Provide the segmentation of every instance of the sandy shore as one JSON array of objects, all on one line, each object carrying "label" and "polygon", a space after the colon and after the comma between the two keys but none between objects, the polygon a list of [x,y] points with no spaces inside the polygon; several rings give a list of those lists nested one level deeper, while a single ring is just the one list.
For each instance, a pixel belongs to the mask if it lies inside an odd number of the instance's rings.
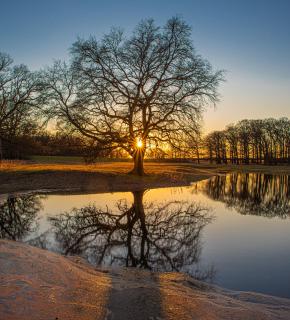
[{"label": "sandy shore", "polygon": [[226,290],[197,281],[183,274],[173,273],[154,273],[137,269],[96,269],[86,263],[78,257],[67,258],[50,252],[12,241],[0,240],[0,319],[11,320],[73,319],[135,320],[211,319],[239,319],[243,320],[250,319],[290,319],[290,299],[286,299],[248,292],[237,292]]},{"label": "sandy shore", "polygon": [[48,190],[46,191],[95,192],[130,191],[140,190],[140,189],[187,185],[192,182],[205,179],[217,174],[224,174],[228,172],[257,172],[283,174],[290,174],[290,166],[258,166],[208,165],[199,165],[187,163],[167,163],[145,162],[145,168],[147,175],[143,177],[138,177],[126,174],[130,171],[132,164],[128,162],[111,162],[98,163],[94,165],[89,165],[70,163],[72,164],[45,164],[18,162],[7,163],[3,162],[0,166],[0,193],[7,193],[23,191]]}]

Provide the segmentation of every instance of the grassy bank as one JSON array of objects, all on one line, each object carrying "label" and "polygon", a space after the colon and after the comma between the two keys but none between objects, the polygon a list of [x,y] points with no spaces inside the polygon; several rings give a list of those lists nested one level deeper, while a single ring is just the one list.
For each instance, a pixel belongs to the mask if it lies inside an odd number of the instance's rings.
[{"label": "grassy bank", "polygon": [[171,186],[187,185],[194,181],[205,179],[217,174],[223,174],[231,172],[257,172],[273,174],[290,174],[290,166],[234,165],[226,165],[179,163],[145,162],[145,170],[147,175],[143,177],[138,177],[127,174],[132,167],[132,163],[128,162],[101,162],[91,165],[87,165],[72,157],[63,159],[58,157],[54,159],[34,161],[5,161],[0,164],[0,192],[4,193],[22,191],[38,190],[43,189],[53,191],[100,192],[124,191]]}]

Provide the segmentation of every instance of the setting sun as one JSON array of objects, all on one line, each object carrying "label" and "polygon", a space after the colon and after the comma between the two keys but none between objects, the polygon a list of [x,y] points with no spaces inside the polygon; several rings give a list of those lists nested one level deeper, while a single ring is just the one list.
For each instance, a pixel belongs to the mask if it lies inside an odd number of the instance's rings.
[{"label": "setting sun", "polygon": [[136,144],[137,148],[142,148],[143,146],[143,142],[141,138],[137,138]]}]

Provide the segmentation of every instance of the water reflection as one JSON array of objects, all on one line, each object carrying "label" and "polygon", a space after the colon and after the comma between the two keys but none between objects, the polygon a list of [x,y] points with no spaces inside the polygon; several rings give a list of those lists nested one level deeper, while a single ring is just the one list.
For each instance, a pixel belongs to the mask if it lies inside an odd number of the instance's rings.
[{"label": "water reflection", "polygon": [[229,208],[233,208],[241,214],[246,215],[256,215],[268,217],[275,217],[286,218],[290,216],[290,180],[288,175],[279,175],[275,176],[266,174],[246,174],[236,173],[224,176],[217,176],[205,181],[201,184],[199,184],[198,190],[203,192],[212,199],[224,202]]},{"label": "water reflection", "polygon": [[[290,219],[284,219],[290,216],[290,178],[284,175],[238,174],[219,176],[200,182],[190,187],[157,189],[146,192],[104,194],[80,195],[55,195],[41,196],[29,194],[15,197],[9,196],[0,203],[0,238],[4,238],[23,241],[32,245],[65,254],[76,254],[82,256],[94,264],[113,265],[144,268],[161,271],[184,271],[200,279],[213,280],[218,284],[234,290],[248,290],[289,297],[289,262]],[[215,268],[207,268],[213,264],[219,272],[215,278]],[[241,214],[252,216],[244,218]],[[214,210],[209,212],[208,205]],[[212,211],[216,218],[213,222]]]},{"label": "water reflection", "polygon": [[48,217],[49,224],[45,230],[39,234],[39,212],[42,208],[42,200],[44,196],[29,194],[17,196],[8,196],[6,200],[0,204],[0,238],[23,241],[34,246],[59,252],[66,255],[81,255],[95,265],[115,265],[131,267],[138,267],[158,271],[181,271],[186,272],[197,278],[207,280],[213,280],[215,273],[214,267],[199,268],[199,263],[202,249],[201,234],[205,226],[212,222],[213,218],[209,209],[194,202],[170,201],[164,201],[157,204],[143,201],[145,191],[133,192],[133,203],[124,199],[118,201],[112,209],[104,209],[92,204],[79,208],[75,208],[70,211]]},{"label": "water reflection", "polygon": [[8,196],[6,200],[0,204],[0,238],[3,238],[13,240],[21,240],[31,233],[35,231],[38,226],[37,221],[37,215],[40,209],[42,208],[41,203],[41,198],[42,197],[30,194],[19,196]]},{"label": "water reflection", "polygon": [[134,200],[130,206],[126,200],[120,200],[116,205],[114,210],[108,209],[104,210],[92,205],[77,209],[50,218],[57,240],[64,254],[78,254],[84,256],[93,264],[120,265],[131,267],[139,267],[153,270],[172,271],[185,271],[201,279],[212,278],[214,274],[214,268],[200,271],[198,267],[201,251],[201,233],[204,227],[211,222],[213,218],[210,214],[208,209],[195,203],[178,202],[178,201],[165,202],[159,205],[143,202],[144,191],[133,192]]}]

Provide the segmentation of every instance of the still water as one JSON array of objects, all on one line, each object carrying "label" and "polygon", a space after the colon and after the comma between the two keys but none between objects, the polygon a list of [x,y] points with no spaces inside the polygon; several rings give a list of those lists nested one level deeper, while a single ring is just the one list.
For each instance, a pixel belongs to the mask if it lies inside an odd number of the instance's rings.
[{"label": "still water", "polygon": [[104,265],[137,267],[160,271],[181,271],[203,280],[209,281],[227,288],[236,290],[255,291],[290,298],[290,177],[285,175],[276,176],[261,174],[230,174],[225,176],[219,176],[184,187],[166,188],[135,192],[73,195],[56,195],[26,194],[15,196],[2,196],[0,204],[0,238],[4,238],[22,241],[32,245],[68,255],[75,254],[82,256],[93,264]]}]

